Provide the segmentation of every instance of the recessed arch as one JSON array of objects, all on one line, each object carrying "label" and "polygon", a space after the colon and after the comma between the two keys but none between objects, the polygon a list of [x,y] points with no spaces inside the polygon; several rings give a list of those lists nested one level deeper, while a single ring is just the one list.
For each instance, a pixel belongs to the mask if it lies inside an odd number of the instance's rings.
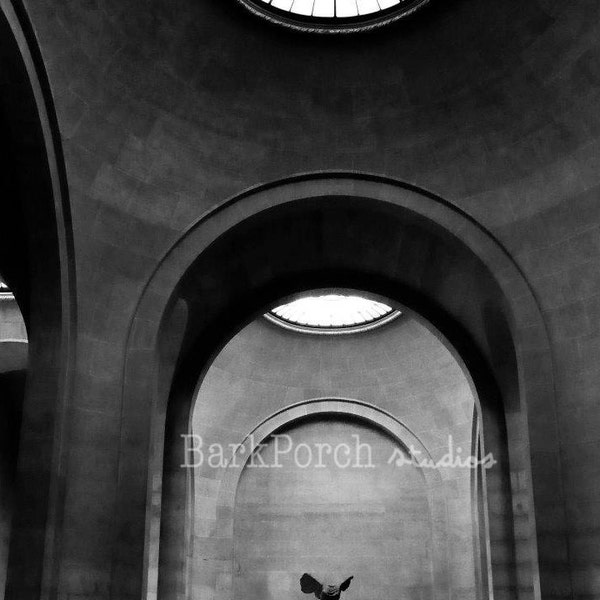
[{"label": "recessed arch", "polygon": [[[241,477],[252,453],[273,434],[287,427],[317,417],[344,417],[362,421],[387,434],[410,456],[411,448],[422,458],[432,460],[431,454],[421,439],[405,424],[386,411],[366,402],[348,398],[315,398],[294,404],[274,413],[257,425],[254,429],[238,440],[238,447],[224,471],[219,488],[215,489],[217,512],[217,529],[222,532],[219,553],[234,554],[234,519],[235,505]],[[427,545],[433,555],[431,559],[440,568],[431,574],[431,592],[435,598],[445,598],[450,593],[448,567],[445,562],[447,539],[446,522],[447,518],[442,489],[442,481],[439,471],[416,467],[425,485],[427,509],[435,526],[431,527],[429,533],[431,537]],[[233,597],[233,584],[226,578],[226,587],[220,590],[224,597]],[[191,571],[192,567],[188,560],[186,570]]]},{"label": "recessed arch", "polygon": [[[476,222],[445,201],[412,187],[375,177],[350,174],[321,174],[299,177],[248,192],[211,211],[185,233],[164,258],[147,285],[131,325],[124,377],[122,459],[122,474],[119,495],[119,531],[136,531],[129,549],[137,558],[124,568],[124,557],[114,556],[122,570],[114,582],[115,592],[134,576],[148,598],[156,594],[157,547],[160,537],[173,541],[183,534],[184,519],[162,525],[162,535],[153,523],[166,487],[181,489],[182,481],[170,475],[177,459],[173,437],[186,430],[193,393],[198,380],[198,364],[207,364],[227,337],[278,299],[297,291],[299,279],[306,288],[327,282],[372,291],[398,300],[427,319],[448,338],[466,364],[480,393],[495,387],[501,399],[509,439],[514,519],[521,535],[515,545],[520,591],[540,598],[535,521],[535,476],[531,470],[529,406],[553,401],[551,386],[539,385],[539,368],[546,370],[551,383],[551,362],[544,324],[532,292],[515,263],[497,240]],[[147,476],[141,481],[129,467],[128,454],[150,448]],[[361,248],[359,264],[346,262],[346,246],[358,243]],[[170,548],[167,560],[184,561],[184,549]],[[282,257],[279,263],[264,260],[277,244]],[[176,597],[183,597],[185,584],[169,581]],[[295,243],[312,252],[294,253]],[[146,529],[141,532],[139,523],[146,516]]]}]

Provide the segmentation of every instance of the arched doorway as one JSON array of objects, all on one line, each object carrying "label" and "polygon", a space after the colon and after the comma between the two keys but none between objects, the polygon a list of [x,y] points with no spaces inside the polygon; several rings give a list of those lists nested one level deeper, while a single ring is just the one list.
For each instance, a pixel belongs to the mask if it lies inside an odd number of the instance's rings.
[{"label": "arched doorway", "polygon": [[[375,328],[359,331],[315,329],[295,332],[263,315],[237,333],[218,354],[199,385],[191,416],[190,435],[182,444],[191,448],[182,462],[190,469],[187,524],[187,596],[197,598],[216,594],[237,599],[299,597],[298,579],[304,570],[339,579],[348,568],[356,577],[350,597],[369,595],[376,597],[482,597],[486,583],[477,576],[489,568],[489,540],[485,519],[479,519],[476,510],[475,470],[458,464],[443,464],[452,456],[467,460],[481,412],[470,381],[455,357],[433,332],[402,308],[398,317]],[[163,582],[178,578],[177,566],[164,561],[159,574]],[[163,521],[168,522],[175,516],[168,511],[182,500],[163,496]],[[507,466],[500,459],[488,473],[506,481]],[[249,444],[253,444],[264,460],[249,459]],[[505,538],[502,554],[510,557],[513,544]],[[514,579],[514,572],[506,565],[504,579]],[[478,549],[474,545],[476,533],[483,540]],[[496,532],[494,544],[498,551],[500,540]],[[233,457],[230,449],[241,447]],[[316,393],[325,399],[310,399]]]},{"label": "arched doorway", "polygon": [[[234,599],[300,597],[298,579],[306,571],[321,581],[342,581],[353,575],[352,596],[403,597],[423,595],[436,598],[432,532],[433,508],[429,503],[429,492],[423,472],[411,464],[401,470],[386,459],[399,451],[408,457],[402,442],[372,423],[345,412],[313,414],[284,426],[264,440],[260,455],[266,465],[281,464],[281,468],[255,467],[248,460],[240,475],[233,510],[233,587],[225,593]],[[313,449],[321,444],[337,449],[349,447],[351,452],[336,461],[345,466],[350,459],[350,467],[337,468],[335,457],[318,457]],[[295,458],[291,452],[279,457],[288,442],[300,449]],[[374,467],[354,468],[353,464],[367,464],[369,458]],[[357,453],[356,440],[362,447],[362,453]],[[322,467],[313,466],[320,459]]]},{"label": "arched doorway", "polygon": [[[157,595],[158,547],[165,553],[160,562],[170,561],[182,578],[169,582],[170,595],[185,598],[184,562],[185,509],[158,530],[162,497],[185,497],[185,477],[178,476],[177,437],[187,430],[191,404],[198,379],[198,365],[206,365],[230,335],[277,299],[309,287],[332,285],[359,288],[400,301],[433,324],[453,345],[472,377],[479,397],[499,399],[506,421],[512,489],[513,527],[520,529],[514,545],[517,567],[516,592],[540,597],[535,530],[534,479],[531,474],[528,403],[553,400],[537,386],[537,368],[550,365],[543,321],[525,280],[501,246],[481,227],[446,203],[417,190],[375,178],[341,175],[303,178],[259,190],[220,207],[200,222],[170,251],[148,285],[131,328],[124,392],[123,460],[133,452],[148,457],[149,475],[142,486],[135,468],[124,467],[120,496],[119,531],[134,532],[127,566],[123,556],[114,556],[120,570],[115,582],[115,592],[135,575],[147,596]],[[482,403],[484,435],[488,408]],[[151,458],[143,448],[154,448]],[[528,359],[536,357],[535,369]]]}]

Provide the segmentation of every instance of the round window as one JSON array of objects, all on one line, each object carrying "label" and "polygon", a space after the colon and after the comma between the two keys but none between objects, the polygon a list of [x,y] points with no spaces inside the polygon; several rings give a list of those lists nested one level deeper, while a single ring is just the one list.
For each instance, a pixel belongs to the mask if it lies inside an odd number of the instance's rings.
[{"label": "round window", "polygon": [[354,292],[327,291],[323,292],[309,292],[288,303],[277,306],[264,316],[271,321],[292,330],[311,333],[349,333],[369,330],[382,325],[399,316],[400,312],[385,304],[360,295]]},{"label": "round window", "polygon": [[336,33],[351,32],[371,29],[408,16],[426,4],[430,0],[237,0],[250,11],[271,21],[299,30],[326,33]]}]

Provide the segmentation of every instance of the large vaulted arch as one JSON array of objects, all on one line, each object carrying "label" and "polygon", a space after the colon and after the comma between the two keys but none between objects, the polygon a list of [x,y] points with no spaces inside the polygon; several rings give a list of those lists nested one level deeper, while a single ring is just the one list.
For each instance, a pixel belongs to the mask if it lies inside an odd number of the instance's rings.
[{"label": "large vaulted arch", "polygon": [[168,582],[169,593],[162,591],[158,579],[160,545],[160,566],[168,562],[183,566],[185,550],[183,543],[184,505],[169,513],[177,516],[158,526],[164,497],[185,497],[185,475],[176,469],[180,458],[179,435],[187,431],[191,406],[201,370],[235,331],[278,300],[300,290],[325,284],[359,288],[397,300],[433,324],[452,344],[470,372],[481,400],[497,398],[506,422],[509,455],[516,566],[519,594],[540,597],[535,518],[544,508],[536,496],[537,478],[530,461],[539,449],[531,445],[537,423],[531,418],[536,406],[553,403],[551,360],[543,320],[527,282],[503,247],[477,223],[441,199],[405,185],[373,177],[344,174],[323,174],[312,177],[305,176],[250,191],[203,216],[169,251],[146,286],[130,328],[124,377],[117,526],[112,582],[114,595],[143,593],[145,597],[186,597],[183,577]]},{"label": "large vaulted arch", "polygon": [[75,319],[75,288],[70,213],[61,145],[50,91],[39,50],[25,10],[19,2],[1,0],[0,6],[0,128],[2,135],[0,142],[0,220],[2,227],[0,238],[0,272],[13,292],[24,318],[29,346],[25,391],[17,400],[21,425],[13,424],[18,440],[18,453],[11,459],[16,461],[16,483],[13,491],[15,509],[13,514],[6,571],[6,598],[47,598],[55,588],[55,568],[60,526],[67,412],[73,356],[72,338]]}]

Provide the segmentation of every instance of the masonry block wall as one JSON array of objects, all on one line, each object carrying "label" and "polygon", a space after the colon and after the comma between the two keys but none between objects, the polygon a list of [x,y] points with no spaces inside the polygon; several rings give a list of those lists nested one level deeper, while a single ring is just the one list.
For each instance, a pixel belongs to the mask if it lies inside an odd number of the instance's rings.
[{"label": "masonry block wall", "polygon": [[[7,572],[11,529],[13,513],[15,508],[16,466],[18,451],[22,409],[25,390],[28,348],[26,343],[17,343],[0,339],[0,600],[4,600]],[[0,302],[0,309],[6,303]]]},{"label": "masonry block wall", "polygon": [[14,298],[0,297],[0,599],[4,599],[12,517],[14,506],[16,467],[22,406],[24,397],[26,373],[28,358],[27,333],[21,312]]},{"label": "masonry block wall", "polygon": [[2,298],[0,295],[0,342],[27,342],[27,333],[25,323],[21,312],[14,298],[8,297]]},{"label": "masonry block wall", "polygon": [[[74,257],[77,280],[77,365],[69,415],[66,489],[57,570],[59,598],[108,598],[111,593],[114,548],[120,544],[112,527],[120,468],[118,456],[123,362],[128,325],[145,284],[170,244],[209,208],[251,186],[307,171],[362,170],[409,182],[436,193],[477,220],[499,240],[520,267],[542,309],[552,347],[557,406],[533,406],[536,423],[558,440],[560,460],[551,459],[542,449],[532,456],[534,472],[548,484],[544,513],[555,516],[537,522],[544,599],[592,598],[600,594],[600,471],[600,410],[597,399],[600,382],[600,201],[600,114],[597,108],[600,97],[600,6],[596,0],[531,0],[431,2],[431,8],[408,23],[357,38],[319,38],[294,35],[260,23],[228,0],[104,0],[100,2],[25,0],[54,98],[65,158],[74,234]],[[556,489],[566,498],[556,507]]]},{"label": "masonry block wall", "polygon": [[[472,472],[467,469],[441,469],[440,492],[447,521],[445,548],[433,556],[431,529],[438,526],[428,497],[434,493],[417,468],[389,466],[387,459],[399,445],[376,428],[357,423],[342,414],[329,426],[326,415],[289,430],[296,443],[317,442],[319,433],[332,441],[353,443],[352,433],[372,441],[378,466],[374,471],[328,469],[321,479],[314,469],[296,469],[292,461],[276,475],[248,467],[242,476],[236,498],[233,526],[234,562],[223,548],[231,534],[223,525],[219,497],[226,482],[223,468],[215,468],[208,459],[211,444],[241,444],[248,434],[276,412],[307,400],[322,398],[345,398],[365,402],[392,414],[420,439],[435,461],[448,452],[450,435],[455,448],[470,453],[475,403],[469,383],[450,351],[427,329],[409,316],[402,316],[391,323],[373,331],[347,336],[316,336],[290,332],[260,318],[232,338],[215,359],[200,386],[192,418],[192,432],[202,437],[203,464],[194,469],[193,528],[191,589],[194,596],[202,599],[225,594],[227,578],[233,578],[234,599],[277,598],[275,581],[294,598],[299,595],[296,580],[306,568],[317,568],[321,575],[343,576],[344,568],[362,569],[363,578],[348,597],[360,597],[368,592],[378,598],[407,594],[416,597],[434,594],[431,579],[435,571],[449,571],[445,589],[457,599],[477,598],[472,496]],[[323,549],[314,555],[315,520],[319,514],[331,524],[323,528]],[[365,532],[363,553],[359,557],[357,534],[371,522],[373,538]],[[347,498],[343,499],[330,478],[341,478]],[[499,583],[498,592],[515,585],[515,581]],[[274,452],[272,442],[265,455]]]},{"label": "masonry block wall", "polygon": [[[233,563],[234,599],[288,598],[300,600],[305,597],[300,590],[299,578],[306,571],[322,582],[338,585],[352,574],[355,578],[345,596],[349,600],[361,598],[434,597],[432,578],[434,568],[431,541],[431,514],[425,480],[417,468],[407,466],[399,468],[386,462],[398,447],[396,442],[372,427],[348,418],[321,418],[284,429],[296,444],[331,444],[334,448],[339,444],[354,444],[352,435],[359,436],[361,444],[369,444],[378,467],[371,469],[339,469],[326,457],[324,468],[303,468],[288,457],[281,458],[282,469],[246,468],[238,487],[234,519],[234,556]],[[456,598],[475,599],[472,547],[466,545],[461,574],[454,573]],[[272,441],[263,452],[266,463],[272,465],[276,455],[275,445]],[[469,514],[468,500],[462,507]],[[465,586],[459,590],[459,577]],[[353,449],[352,461],[357,457]]]}]

